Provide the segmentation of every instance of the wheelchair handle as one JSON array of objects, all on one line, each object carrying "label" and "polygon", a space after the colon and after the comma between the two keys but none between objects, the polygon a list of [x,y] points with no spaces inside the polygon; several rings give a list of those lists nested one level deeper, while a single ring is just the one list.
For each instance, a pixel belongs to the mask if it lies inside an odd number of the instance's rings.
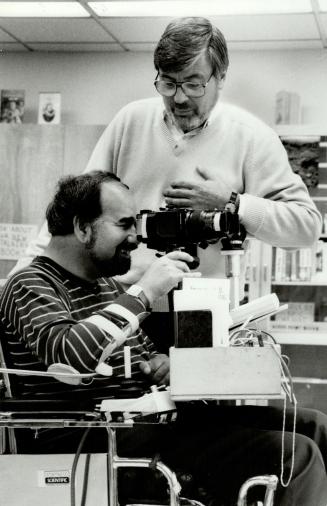
[{"label": "wheelchair handle", "polygon": [[262,485],[266,485],[266,491],[263,506],[273,506],[274,493],[277,487],[278,481],[277,476],[273,475],[265,475],[261,476],[256,476],[249,479],[242,485],[240,490],[238,499],[237,506],[247,506],[247,493],[249,489],[255,486]]}]

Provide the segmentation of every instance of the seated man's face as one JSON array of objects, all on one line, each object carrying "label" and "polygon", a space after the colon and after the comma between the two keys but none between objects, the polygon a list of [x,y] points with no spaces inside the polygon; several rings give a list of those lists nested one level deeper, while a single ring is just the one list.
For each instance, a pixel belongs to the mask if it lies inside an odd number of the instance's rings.
[{"label": "seated man's face", "polygon": [[135,224],[135,207],[132,193],[117,183],[103,183],[101,193],[102,214],[92,225],[92,235],[90,240],[86,246],[88,255],[91,262],[98,272],[98,276],[112,276],[126,273],[130,268],[131,263],[130,252],[137,248],[137,244]]}]

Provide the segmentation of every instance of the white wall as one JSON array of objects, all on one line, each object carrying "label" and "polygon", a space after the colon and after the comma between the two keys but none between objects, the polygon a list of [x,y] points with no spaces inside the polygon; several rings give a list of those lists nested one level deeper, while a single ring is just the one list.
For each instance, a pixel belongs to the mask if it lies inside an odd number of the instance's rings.
[{"label": "white wall", "polygon": [[[13,53],[0,55],[0,89],[13,88],[26,90],[26,104],[25,123],[37,123],[38,92],[43,91],[58,91],[62,93],[62,124],[106,124],[120,107],[129,101],[157,94],[152,85],[155,75],[152,62],[152,53],[37,53]],[[282,89],[299,93],[301,97],[302,113],[302,123],[321,123],[327,120],[327,53],[321,50],[283,51],[247,51],[231,52],[230,58],[231,62],[223,95],[224,99],[242,106],[255,113],[268,123],[273,124],[275,93]]]},{"label": "white wall", "polygon": [[302,123],[322,123],[327,121],[327,52],[322,50],[310,50],[288,51],[272,51],[240,52],[232,53],[230,68],[226,84],[224,98],[242,106],[255,113],[268,123],[273,124],[274,118],[275,94],[282,89],[299,93],[301,100],[301,107]]}]

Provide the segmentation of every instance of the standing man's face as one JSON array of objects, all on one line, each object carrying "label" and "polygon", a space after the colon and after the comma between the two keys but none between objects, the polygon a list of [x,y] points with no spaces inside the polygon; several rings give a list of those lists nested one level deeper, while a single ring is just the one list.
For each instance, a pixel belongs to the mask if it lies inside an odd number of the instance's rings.
[{"label": "standing man's face", "polygon": [[196,98],[186,96],[181,87],[178,87],[176,93],[173,97],[163,97],[165,107],[168,113],[172,115],[175,123],[183,132],[187,132],[201,126],[207,119],[212,109],[216,103],[219,97],[219,91],[222,86],[222,81],[212,75],[212,65],[207,55],[203,53],[198,59],[185,69],[178,72],[164,72],[159,69],[159,79],[175,82],[195,82],[204,84],[210,79],[205,89],[205,95]]}]

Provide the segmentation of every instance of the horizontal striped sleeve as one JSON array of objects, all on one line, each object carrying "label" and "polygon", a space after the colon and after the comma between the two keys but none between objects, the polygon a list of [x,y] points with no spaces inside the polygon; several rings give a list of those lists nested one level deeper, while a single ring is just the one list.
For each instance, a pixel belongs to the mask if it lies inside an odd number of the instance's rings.
[{"label": "horizontal striped sleeve", "polygon": [[[119,294],[115,284],[102,283],[100,292],[92,291],[92,287],[72,286],[64,278],[60,280],[60,272],[53,272],[53,283],[43,278],[37,270],[31,267],[16,273],[7,284],[0,300],[0,309],[10,333],[19,341],[19,346],[27,352],[23,360],[28,361],[28,352],[46,366],[56,362],[68,363],[81,372],[94,371],[106,349],[112,351],[125,341],[125,334],[122,329],[128,324],[134,332],[138,330],[138,315],[144,312],[144,306],[134,298],[126,294]],[[144,337],[135,339],[135,352],[148,355],[151,345]],[[67,302],[61,295],[64,286],[67,293],[71,307],[67,308]],[[120,365],[115,364],[119,369],[122,362],[119,354]]]}]

